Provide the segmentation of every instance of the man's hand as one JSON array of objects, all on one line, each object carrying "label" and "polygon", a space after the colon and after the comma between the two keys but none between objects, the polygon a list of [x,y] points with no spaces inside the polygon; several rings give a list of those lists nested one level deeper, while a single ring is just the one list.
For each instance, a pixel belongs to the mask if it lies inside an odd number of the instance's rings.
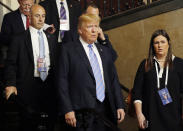
[{"label": "man's hand", "polygon": [[15,93],[16,96],[17,94],[17,90],[15,86],[9,86],[5,88],[5,93],[7,101],[11,95],[11,94]]},{"label": "man's hand", "polygon": [[65,117],[66,123],[73,127],[76,127],[76,123],[75,112],[73,111],[71,112],[69,112],[65,114]]},{"label": "man's hand", "polygon": [[124,109],[117,109],[117,113],[118,123],[122,122],[124,120],[125,114]]},{"label": "man's hand", "polygon": [[46,31],[51,34],[55,33],[56,30],[53,24],[51,24],[50,27],[47,28]]},{"label": "man's hand", "polygon": [[98,31],[98,35],[100,39],[104,41],[105,39],[104,33],[103,32],[101,28],[99,27]]}]

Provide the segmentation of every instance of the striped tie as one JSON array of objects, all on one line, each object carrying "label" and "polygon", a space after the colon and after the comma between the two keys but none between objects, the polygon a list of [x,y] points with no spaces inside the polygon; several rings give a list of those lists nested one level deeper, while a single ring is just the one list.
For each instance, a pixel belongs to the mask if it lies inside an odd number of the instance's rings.
[{"label": "striped tie", "polygon": [[[39,40],[39,58],[43,58],[44,60],[45,56],[45,51],[44,40],[43,35],[41,31],[38,31],[39,37],[38,36]],[[40,77],[44,82],[46,80],[47,76],[47,71],[40,71]]]},{"label": "striped tie", "polygon": [[91,44],[88,45],[89,49],[89,58],[90,64],[92,68],[96,83],[96,93],[97,99],[101,102],[103,102],[105,97],[105,89],[103,80],[99,64],[96,56],[92,48],[94,46]]},{"label": "striped tie", "polygon": [[[61,6],[60,11],[60,19],[62,20],[66,20],[66,11],[64,7],[63,2],[60,2]],[[64,36],[64,32],[66,31],[63,30],[61,30],[60,34],[62,39]]]}]

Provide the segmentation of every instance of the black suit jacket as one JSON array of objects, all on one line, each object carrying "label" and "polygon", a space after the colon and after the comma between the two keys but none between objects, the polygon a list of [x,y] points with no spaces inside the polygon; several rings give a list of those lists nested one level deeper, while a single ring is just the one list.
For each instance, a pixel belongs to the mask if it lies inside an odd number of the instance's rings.
[{"label": "black suit jacket", "polygon": [[107,47],[111,50],[112,58],[113,61],[115,62],[116,61],[118,56],[117,53],[112,46],[112,45],[107,34],[104,34],[105,38],[104,42],[103,40],[101,40],[98,36],[98,39],[96,40],[98,40],[100,44],[102,44]]},{"label": "black suit jacket", "polygon": [[3,43],[6,44],[10,44],[11,39],[15,33],[16,34],[20,33],[24,31],[25,31],[25,30],[21,16],[21,14],[18,8],[17,10],[16,10],[5,15],[3,19],[1,30],[2,35],[3,35],[5,40],[3,41],[7,43]]},{"label": "black suit jacket", "polygon": [[[60,108],[61,114],[64,114],[71,111],[86,108],[95,108],[96,100],[96,88],[95,79],[88,58],[82,45],[79,40],[78,41],[67,43],[62,45],[61,50],[61,52],[59,60],[59,67],[57,76],[59,99],[61,103],[60,104]],[[124,108],[124,105],[120,88],[113,61],[112,60],[112,56],[109,48],[97,43],[96,45],[98,49],[102,61],[103,67],[105,86],[106,95],[105,99],[108,99],[109,101],[112,112],[116,119],[116,110],[119,108]]]},{"label": "black suit jacket", "polygon": [[30,32],[31,31],[27,30],[26,31],[19,34],[15,36],[14,37],[9,47],[7,60],[6,65],[5,74],[6,86],[14,86],[17,88],[18,94],[24,101],[25,103],[30,105],[31,106],[40,106],[35,104],[39,101],[36,100],[42,95],[41,92],[45,90],[50,91],[49,94],[51,97],[54,90],[55,91],[53,83],[54,76],[53,78],[56,55],[55,57],[55,53],[56,49],[55,47],[56,43],[56,40],[54,36],[46,33],[47,37],[49,46],[50,58],[50,69],[48,73],[48,76],[45,82],[41,84],[45,87],[41,89],[40,88],[40,87],[36,85],[35,86],[34,69],[34,62],[32,44],[31,39]]},{"label": "black suit jacket", "polygon": [[[70,27],[70,31],[68,31],[64,33],[64,37],[62,41],[63,42],[73,41],[75,36],[73,36],[76,32],[77,34],[77,28],[78,18],[81,14],[81,8],[80,3],[74,0],[67,0],[67,3],[69,11],[69,17]],[[46,0],[42,2],[40,2],[40,6],[41,5],[45,8],[46,12],[46,18],[45,23],[50,24],[54,24],[54,26],[56,29],[55,35],[57,39],[58,39],[60,24],[60,18],[58,12],[57,6],[56,4],[56,0]]]}]

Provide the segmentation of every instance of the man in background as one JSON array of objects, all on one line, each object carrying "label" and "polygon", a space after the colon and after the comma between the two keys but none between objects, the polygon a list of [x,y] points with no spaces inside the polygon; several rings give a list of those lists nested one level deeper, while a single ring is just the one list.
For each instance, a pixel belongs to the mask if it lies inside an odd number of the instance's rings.
[{"label": "man in background", "polygon": [[11,37],[13,37],[13,35],[20,33],[26,30],[29,26],[29,15],[31,6],[34,4],[34,0],[18,0],[19,5],[20,5],[18,9],[12,12],[6,14],[3,19],[1,30],[2,35],[5,36],[6,36],[6,43],[4,44],[9,44],[11,40]]},{"label": "man in background", "polygon": [[78,18],[81,14],[81,7],[79,2],[75,0],[46,0],[42,2],[39,3],[45,8],[46,12],[46,18],[45,23],[51,25],[52,23],[56,30],[54,34],[58,40],[59,43],[64,42],[73,41],[77,36],[77,28]]},{"label": "man in background", "polygon": [[[33,116],[36,114],[41,114],[44,113],[48,114],[48,123],[46,126],[49,131],[53,131],[54,124],[55,120],[56,110],[56,95],[54,83],[54,71],[56,55],[56,40],[54,36],[43,31],[43,27],[45,20],[46,15],[45,11],[43,7],[39,5],[33,5],[30,12],[30,17],[31,21],[29,29],[13,37],[13,38],[9,47],[7,60],[5,72],[5,82],[6,86],[5,90],[6,98],[7,100],[13,94],[17,95],[32,111],[30,112],[24,109],[20,109],[21,123],[21,131],[34,131],[38,130],[38,125],[41,124],[38,117],[36,120]],[[35,114],[29,114],[33,112]]]}]

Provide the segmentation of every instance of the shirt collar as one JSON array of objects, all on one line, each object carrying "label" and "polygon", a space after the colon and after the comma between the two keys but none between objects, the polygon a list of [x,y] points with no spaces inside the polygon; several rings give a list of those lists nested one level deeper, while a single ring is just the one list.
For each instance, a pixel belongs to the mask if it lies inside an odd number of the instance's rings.
[{"label": "shirt collar", "polygon": [[[153,59],[157,62],[159,63],[158,58],[157,60],[156,56],[154,56]],[[172,61],[173,61],[175,57],[172,53]]]},{"label": "shirt collar", "polygon": [[[79,39],[83,46],[88,46],[89,44],[83,40],[81,36],[80,35]],[[94,45],[94,43],[91,44]]]},{"label": "shirt collar", "polygon": [[39,31],[43,32],[43,28],[42,28],[39,30],[33,27],[34,26],[29,26],[30,31],[34,33],[37,33]]}]

